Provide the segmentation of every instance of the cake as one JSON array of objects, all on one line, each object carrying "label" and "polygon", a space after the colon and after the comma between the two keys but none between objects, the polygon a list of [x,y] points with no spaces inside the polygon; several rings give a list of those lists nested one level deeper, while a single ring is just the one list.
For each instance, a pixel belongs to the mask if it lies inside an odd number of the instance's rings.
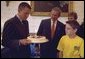
[{"label": "cake", "polygon": [[32,43],[44,43],[48,41],[46,38],[47,37],[41,36],[34,36],[36,37],[32,36],[27,37],[28,40],[31,40]]}]

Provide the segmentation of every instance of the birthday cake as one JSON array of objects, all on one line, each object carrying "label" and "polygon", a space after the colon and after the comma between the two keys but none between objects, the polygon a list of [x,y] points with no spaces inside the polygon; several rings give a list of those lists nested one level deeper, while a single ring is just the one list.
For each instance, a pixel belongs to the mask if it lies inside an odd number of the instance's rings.
[{"label": "birthday cake", "polygon": [[32,43],[44,43],[49,41],[45,38],[47,37],[42,36],[38,36],[34,37],[35,36],[30,36],[26,38],[29,40],[31,40]]}]

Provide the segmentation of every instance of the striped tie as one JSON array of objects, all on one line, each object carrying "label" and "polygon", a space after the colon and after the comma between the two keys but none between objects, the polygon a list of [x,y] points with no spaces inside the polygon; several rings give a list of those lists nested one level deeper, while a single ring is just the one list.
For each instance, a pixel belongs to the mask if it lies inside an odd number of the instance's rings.
[{"label": "striped tie", "polygon": [[51,38],[53,38],[55,33],[55,22],[53,22],[51,29]]}]

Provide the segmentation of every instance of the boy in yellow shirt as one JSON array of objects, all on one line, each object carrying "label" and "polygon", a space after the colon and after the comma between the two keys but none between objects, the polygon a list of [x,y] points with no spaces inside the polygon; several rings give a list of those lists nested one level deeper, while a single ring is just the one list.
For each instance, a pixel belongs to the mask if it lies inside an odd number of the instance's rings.
[{"label": "boy in yellow shirt", "polygon": [[62,38],[60,40],[57,48],[60,52],[59,53],[59,57],[62,58],[84,58],[84,40],[80,37],[76,35],[77,27],[78,29],[79,25],[77,21],[68,21],[67,20],[66,25],[65,32],[66,30],[66,35],[62,36]]}]

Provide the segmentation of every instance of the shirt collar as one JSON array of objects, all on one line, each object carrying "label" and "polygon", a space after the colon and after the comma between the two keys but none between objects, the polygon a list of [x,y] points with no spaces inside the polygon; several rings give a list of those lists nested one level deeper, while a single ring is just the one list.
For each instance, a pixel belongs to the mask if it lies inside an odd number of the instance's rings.
[{"label": "shirt collar", "polygon": [[[53,20],[51,18],[51,22],[53,25]],[[55,24],[57,24],[57,20],[56,19]]]},{"label": "shirt collar", "polygon": [[21,23],[22,21],[22,20],[19,16],[18,14],[16,15],[20,21]]}]

